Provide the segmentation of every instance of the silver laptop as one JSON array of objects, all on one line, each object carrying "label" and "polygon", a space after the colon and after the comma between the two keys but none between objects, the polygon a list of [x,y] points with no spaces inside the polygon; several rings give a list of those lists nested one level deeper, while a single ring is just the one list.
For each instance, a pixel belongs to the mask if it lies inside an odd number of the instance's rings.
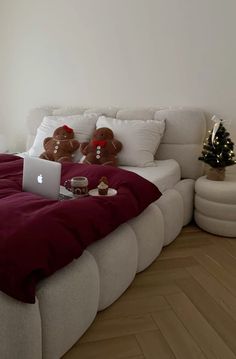
[{"label": "silver laptop", "polygon": [[[23,173],[23,180],[22,187],[23,191],[31,192],[42,196],[51,199],[67,199],[66,193],[60,185],[61,175],[61,163],[46,160],[34,157],[28,156],[24,158]],[[69,194],[70,199],[72,194]],[[62,195],[59,194],[62,192]]]}]

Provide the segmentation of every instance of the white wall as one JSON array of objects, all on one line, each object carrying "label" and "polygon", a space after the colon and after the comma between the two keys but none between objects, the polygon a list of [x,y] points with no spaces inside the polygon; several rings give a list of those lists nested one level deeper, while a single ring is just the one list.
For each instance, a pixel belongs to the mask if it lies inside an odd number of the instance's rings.
[{"label": "white wall", "polygon": [[133,106],[178,105],[199,107],[211,113],[216,113],[232,123],[226,125],[231,132],[231,136],[236,143],[236,43],[235,39],[236,27],[235,17],[236,11],[236,0],[230,0],[16,0],[2,0],[0,17],[2,29],[0,70],[1,80],[0,110],[1,122],[0,130],[4,126],[9,138],[10,150],[23,150],[26,115],[30,108],[45,105],[104,105]]}]

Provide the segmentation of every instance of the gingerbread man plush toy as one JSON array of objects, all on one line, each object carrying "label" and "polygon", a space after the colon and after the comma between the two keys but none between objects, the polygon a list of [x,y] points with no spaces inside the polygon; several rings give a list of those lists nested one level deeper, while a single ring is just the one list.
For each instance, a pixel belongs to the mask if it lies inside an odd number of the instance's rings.
[{"label": "gingerbread man plush toy", "polygon": [[117,161],[117,156],[118,152],[122,149],[122,143],[117,140],[114,137],[113,131],[111,129],[104,127],[105,128],[100,128],[95,131],[91,140],[89,143],[81,143],[81,150],[85,157],[82,163],[91,164],[97,164],[117,166],[118,162]]},{"label": "gingerbread man plush toy", "polygon": [[53,137],[49,137],[45,138],[43,143],[45,151],[40,156],[40,158],[53,161],[62,162],[73,162],[73,153],[79,148],[80,144],[77,140],[74,139],[74,133],[73,129],[65,125],[58,128],[53,132]]}]

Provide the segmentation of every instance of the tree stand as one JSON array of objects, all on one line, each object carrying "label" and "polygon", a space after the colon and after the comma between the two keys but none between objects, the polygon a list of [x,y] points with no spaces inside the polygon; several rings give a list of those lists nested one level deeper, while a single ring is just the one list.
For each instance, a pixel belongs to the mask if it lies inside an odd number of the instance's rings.
[{"label": "tree stand", "polygon": [[207,175],[207,179],[215,181],[224,181],[225,177],[225,167],[219,167],[215,168],[211,167],[208,170]]}]

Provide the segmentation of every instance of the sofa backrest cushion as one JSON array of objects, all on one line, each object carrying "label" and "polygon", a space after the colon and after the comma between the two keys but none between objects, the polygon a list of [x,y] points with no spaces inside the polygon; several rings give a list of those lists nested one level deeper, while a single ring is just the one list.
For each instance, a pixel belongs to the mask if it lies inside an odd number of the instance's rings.
[{"label": "sofa backrest cushion", "polygon": [[198,159],[201,152],[203,142],[206,135],[206,121],[204,113],[200,111],[187,109],[180,109],[178,110],[163,110],[155,112],[155,118],[160,120],[165,119],[166,121],[166,128],[156,155],[156,158],[161,159],[174,158],[180,165],[182,178],[198,178],[203,172],[203,164]]}]

